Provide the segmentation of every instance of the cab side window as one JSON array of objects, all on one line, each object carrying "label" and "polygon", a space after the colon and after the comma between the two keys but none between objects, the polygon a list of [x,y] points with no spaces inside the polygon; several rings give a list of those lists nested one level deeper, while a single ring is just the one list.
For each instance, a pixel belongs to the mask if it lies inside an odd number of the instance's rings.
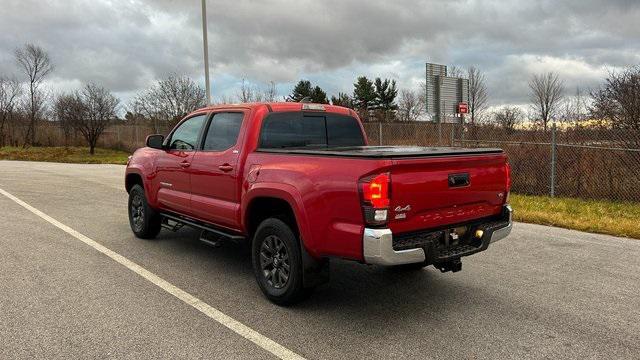
[{"label": "cab side window", "polygon": [[228,112],[226,113],[218,113],[214,114],[207,132],[204,143],[203,150],[208,151],[224,151],[234,146],[237,142],[238,137],[244,114],[235,112]]},{"label": "cab side window", "polygon": [[199,134],[206,119],[206,115],[198,115],[184,121],[172,134],[169,149],[188,151],[196,150]]}]

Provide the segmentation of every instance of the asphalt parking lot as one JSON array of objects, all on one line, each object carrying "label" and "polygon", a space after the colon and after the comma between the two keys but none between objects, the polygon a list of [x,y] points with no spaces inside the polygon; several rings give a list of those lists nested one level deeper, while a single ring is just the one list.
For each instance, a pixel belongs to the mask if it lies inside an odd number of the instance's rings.
[{"label": "asphalt parking lot", "polygon": [[309,359],[362,358],[445,358],[640,358],[640,241],[520,223],[516,224],[511,237],[495,244],[488,251],[464,259],[462,272],[442,274],[433,268],[417,272],[403,272],[342,261],[332,261],[332,282],[319,288],[308,301],[290,308],[276,307],[263,297],[254,280],[248,255],[238,245],[228,244],[216,249],[197,242],[197,232],[185,228],[175,233],[163,230],[156,241],[137,240],[129,229],[126,206],[127,195],[123,187],[124,166],[12,162],[0,161],[0,188],[30,206],[132,262],[252,331],[249,335],[235,331],[176,296],[52,224],[5,195],[0,195],[0,309],[0,358],[275,358],[270,346],[259,347],[251,334],[259,334],[258,342],[268,340],[290,352]]}]

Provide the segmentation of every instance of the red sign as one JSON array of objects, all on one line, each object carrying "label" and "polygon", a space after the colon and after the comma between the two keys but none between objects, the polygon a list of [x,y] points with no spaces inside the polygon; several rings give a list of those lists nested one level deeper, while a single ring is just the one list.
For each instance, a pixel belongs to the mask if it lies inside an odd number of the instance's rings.
[{"label": "red sign", "polygon": [[458,113],[465,114],[467,114],[469,110],[468,105],[466,102],[462,102],[458,104]]}]

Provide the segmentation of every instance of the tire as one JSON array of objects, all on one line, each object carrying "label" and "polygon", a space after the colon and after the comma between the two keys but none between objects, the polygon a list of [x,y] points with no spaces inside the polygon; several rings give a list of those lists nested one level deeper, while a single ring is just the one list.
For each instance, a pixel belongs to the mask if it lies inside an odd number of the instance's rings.
[{"label": "tire", "polygon": [[305,289],[303,285],[302,272],[302,261],[299,240],[288,224],[277,218],[268,218],[259,225],[255,233],[252,243],[252,260],[254,271],[259,287],[267,298],[274,303],[280,305],[288,305],[298,302],[310,294],[310,289]]},{"label": "tire", "polygon": [[149,206],[142,186],[136,184],[131,189],[129,193],[128,210],[130,226],[136,237],[143,239],[152,239],[157,236],[161,229],[161,219],[159,214]]}]

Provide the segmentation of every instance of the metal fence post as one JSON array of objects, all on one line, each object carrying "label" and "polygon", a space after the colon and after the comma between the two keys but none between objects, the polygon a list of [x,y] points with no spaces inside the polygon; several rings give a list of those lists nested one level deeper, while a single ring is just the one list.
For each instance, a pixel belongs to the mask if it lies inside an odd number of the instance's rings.
[{"label": "metal fence post", "polygon": [[438,146],[442,146],[442,121],[444,117],[444,111],[446,104],[443,100],[441,106],[441,108],[437,110],[439,111],[438,120]]},{"label": "metal fence post", "polygon": [[450,129],[451,129],[450,134],[450,147],[452,147],[454,146],[455,130],[456,124],[451,124]]},{"label": "metal fence post", "polygon": [[465,128],[466,130],[465,123],[465,118],[464,113],[462,113],[460,114],[461,118],[461,132],[460,136],[461,144],[464,144],[465,134]]},{"label": "metal fence post", "polygon": [[555,198],[555,193],[556,171],[557,152],[556,131],[556,123],[553,121],[551,131],[551,154],[550,185],[550,196]]},{"label": "metal fence post", "polygon": [[379,122],[379,145],[381,146],[383,145],[382,130],[382,122]]}]

